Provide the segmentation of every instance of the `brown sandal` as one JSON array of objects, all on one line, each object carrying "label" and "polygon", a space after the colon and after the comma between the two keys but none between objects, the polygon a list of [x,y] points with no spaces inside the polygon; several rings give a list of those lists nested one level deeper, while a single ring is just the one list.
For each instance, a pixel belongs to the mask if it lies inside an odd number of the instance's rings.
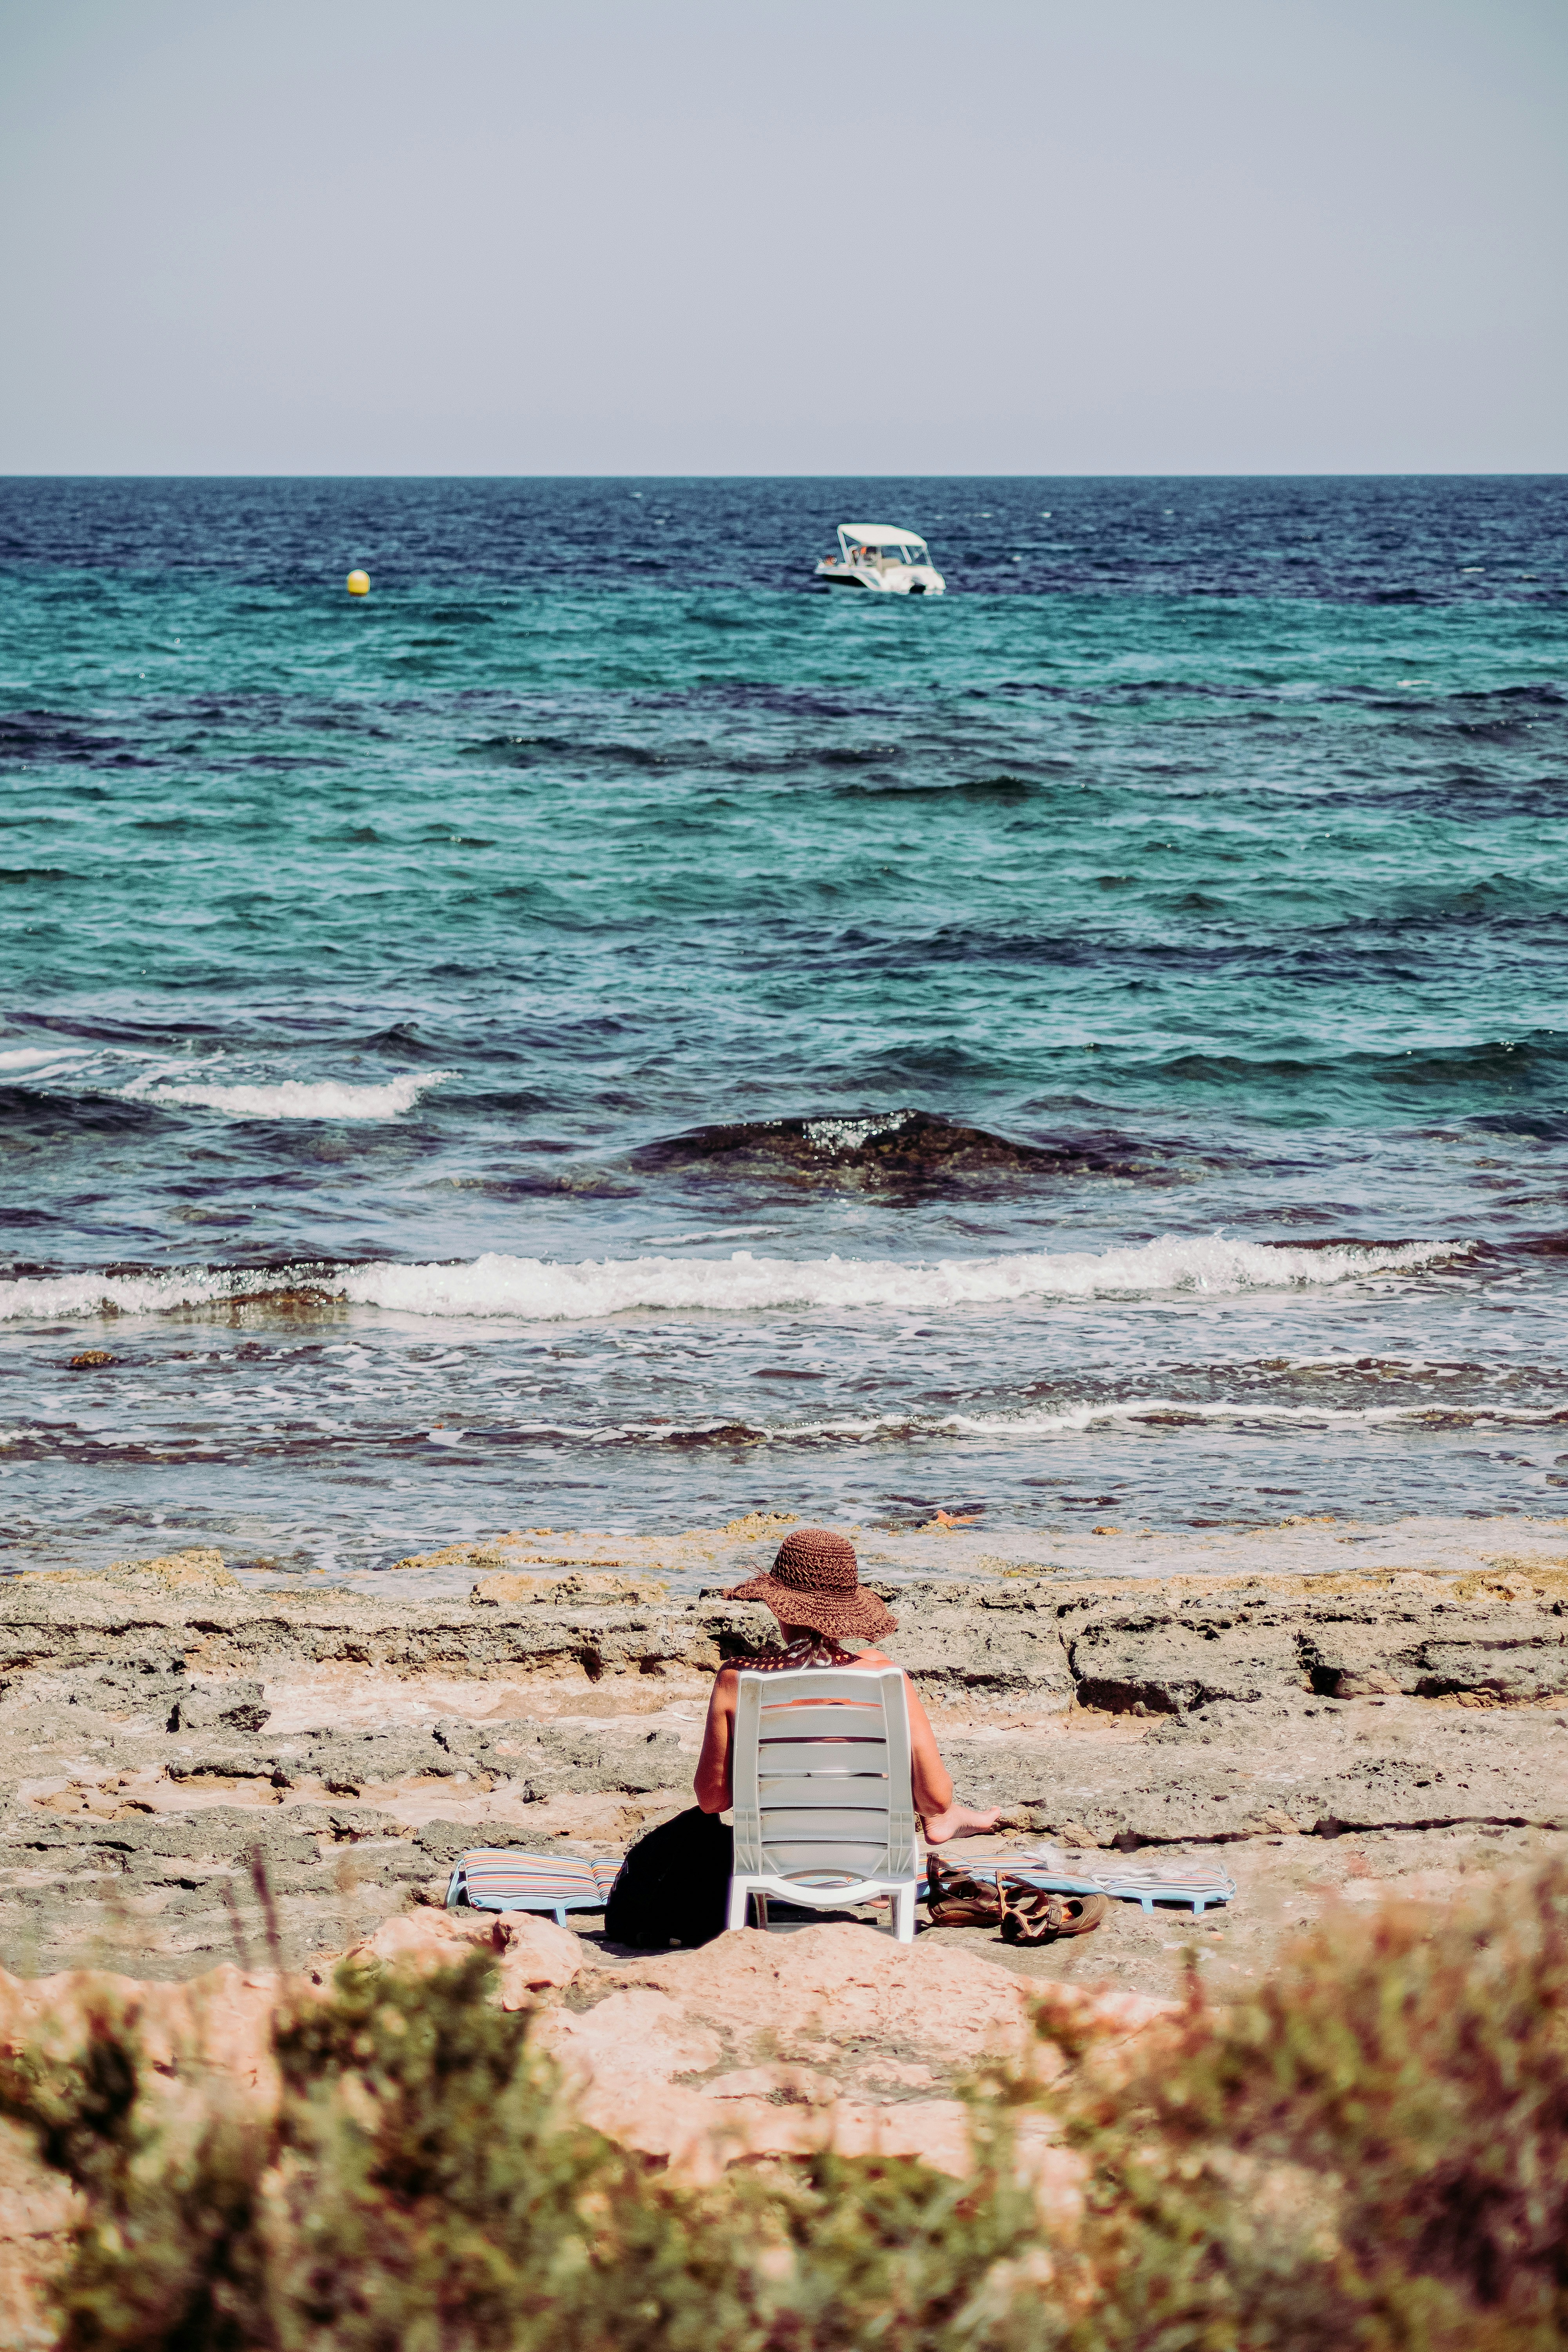
[{"label": "brown sandal", "polygon": [[988,1877],[976,1877],[952,1864],[944,1864],[933,1856],[928,1858],[928,1919],[932,1926],[996,1927],[1002,1919],[1002,1907],[995,1883]]},{"label": "brown sandal", "polygon": [[1109,1898],[1100,1893],[1077,1894],[1040,1888],[1026,1881],[999,1879],[1002,1939],[1011,1945],[1031,1946],[1092,1932],[1100,1926],[1109,1908]]}]

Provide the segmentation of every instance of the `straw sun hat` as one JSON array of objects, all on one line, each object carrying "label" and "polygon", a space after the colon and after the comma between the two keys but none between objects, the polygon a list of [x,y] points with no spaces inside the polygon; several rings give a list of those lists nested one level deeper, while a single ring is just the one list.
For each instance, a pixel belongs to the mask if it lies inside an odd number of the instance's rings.
[{"label": "straw sun hat", "polygon": [[822,1528],[803,1528],[793,1530],[781,1545],[772,1570],[728,1591],[727,1600],[763,1600],[772,1610],[783,1627],[806,1626],[830,1637],[872,1638],[896,1630],[896,1621],[877,1596],[859,1585],[857,1555],[847,1538]]}]

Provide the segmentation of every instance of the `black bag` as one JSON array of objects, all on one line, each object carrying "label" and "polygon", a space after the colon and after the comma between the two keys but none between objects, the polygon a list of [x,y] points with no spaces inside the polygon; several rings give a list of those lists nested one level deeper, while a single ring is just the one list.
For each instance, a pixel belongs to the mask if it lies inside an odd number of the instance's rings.
[{"label": "black bag", "polygon": [[607,1899],[604,1924],[607,1939],[639,1949],[666,1949],[673,1942],[689,1948],[707,1944],[724,1931],[733,1848],[732,1831],[720,1817],[692,1807],[647,1832],[628,1851]]}]

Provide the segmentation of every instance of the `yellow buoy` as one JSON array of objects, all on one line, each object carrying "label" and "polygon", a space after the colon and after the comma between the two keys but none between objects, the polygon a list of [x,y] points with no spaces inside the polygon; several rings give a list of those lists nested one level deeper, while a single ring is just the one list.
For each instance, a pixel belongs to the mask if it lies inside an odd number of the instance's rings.
[{"label": "yellow buoy", "polygon": [[368,594],[371,583],[369,574],[362,569],[354,569],[349,572],[346,583],[348,593],[352,595],[361,596]]}]

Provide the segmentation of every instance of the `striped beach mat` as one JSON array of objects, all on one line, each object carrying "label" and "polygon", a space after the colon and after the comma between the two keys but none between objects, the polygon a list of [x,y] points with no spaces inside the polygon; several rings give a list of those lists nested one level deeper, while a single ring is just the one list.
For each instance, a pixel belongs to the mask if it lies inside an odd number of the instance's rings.
[{"label": "striped beach mat", "polygon": [[465,1906],[495,1911],[531,1910],[552,1912],[563,1926],[568,1910],[602,1910],[622,1864],[619,1856],[587,1859],[563,1853],[542,1854],[517,1849],[473,1849],[461,1855],[451,1872],[446,1900],[448,1909]]},{"label": "striped beach mat", "polygon": [[1026,1849],[1005,1847],[992,1839],[958,1839],[939,1849],[942,1861],[978,1878],[994,1878],[999,1871],[1052,1891],[1105,1895],[1118,1900],[1137,1902],[1145,1912],[1152,1912],[1157,1904],[1178,1904],[1200,1914],[1210,1906],[1230,1902],[1237,1893],[1234,1879],[1215,1864],[1174,1859],[1140,1868],[1100,1853],[1089,1853],[1046,1845]]},{"label": "striped beach mat", "polygon": [[1235,1880],[1217,1865],[1173,1863],[1144,1868],[1123,1868],[1102,1874],[1100,1883],[1102,1891],[1119,1900],[1138,1902],[1145,1912],[1152,1912],[1158,1902],[1188,1905],[1198,1915],[1210,1906],[1230,1902],[1237,1892]]}]

